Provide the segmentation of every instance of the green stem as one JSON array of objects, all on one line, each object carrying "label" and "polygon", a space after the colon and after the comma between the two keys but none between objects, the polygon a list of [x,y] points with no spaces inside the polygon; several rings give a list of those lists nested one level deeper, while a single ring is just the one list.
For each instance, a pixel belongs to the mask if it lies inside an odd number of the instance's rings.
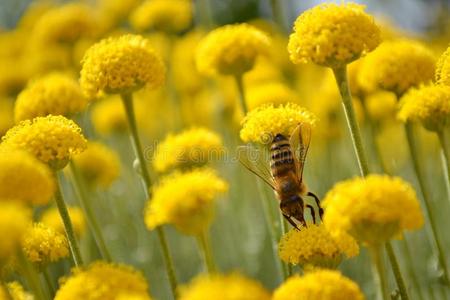
[{"label": "green stem", "polygon": [[[284,235],[287,233],[287,229],[289,225],[288,225],[281,212],[281,209],[279,212],[279,217],[281,228],[281,234],[278,240]],[[291,277],[293,272],[292,267],[289,263],[285,263],[284,266],[284,271],[286,278]]]},{"label": "green stem", "polygon": [[449,178],[450,170],[450,146],[447,134],[445,131],[445,129],[437,133],[442,149],[444,155],[445,163],[446,170],[445,171],[447,182],[447,186],[450,182],[450,176]]},{"label": "green stem", "polygon": [[281,0],[271,0],[270,2],[272,11],[272,15],[273,19],[275,22],[279,27],[281,29],[284,31],[286,28],[285,20],[282,7],[283,1]]},{"label": "green stem", "polygon": [[[131,134],[131,142],[134,148],[136,156],[138,160],[142,179],[143,179],[144,189],[147,199],[151,199],[151,186],[152,184],[145,159],[142,151],[142,147],[137,128],[133,105],[133,99],[132,94],[121,94],[122,100],[126,114]],[[177,299],[177,281],[172,257],[170,253],[165,233],[162,227],[157,227],[156,229],[164,259],[164,261],[170,284],[173,297]]]},{"label": "green stem", "polygon": [[381,295],[383,300],[390,300],[387,280],[386,276],[385,269],[382,257],[382,247],[380,246],[375,246],[370,248],[372,259],[373,265],[377,275],[376,280],[376,282],[379,287]]},{"label": "green stem", "polygon": [[87,220],[89,227],[93,234],[96,243],[104,260],[111,262],[112,260],[110,253],[107,247],[101,230],[96,217],[93,211],[89,197],[85,187],[86,186],[84,180],[75,164],[70,161],[69,165],[73,176],[75,188],[78,194],[78,198]]},{"label": "green stem", "polygon": [[55,293],[56,291],[51,279],[50,275],[47,268],[45,266],[42,271],[42,274],[47,285],[48,290],[50,294],[50,298],[53,299],[54,299]]},{"label": "green stem", "polygon": [[401,273],[399,264],[395,254],[394,250],[390,241],[388,241],[385,246],[391,265],[396,281],[401,297],[402,300],[409,300],[409,298],[402,274]]},{"label": "green stem", "polygon": [[210,241],[206,231],[204,231],[199,235],[197,237],[197,241],[200,248],[203,253],[204,259],[205,264],[209,274],[213,274],[217,272],[217,268],[212,253]]},{"label": "green stem", "polygon": [[20,265],[22,272],[23,277],[26,279],[30,288],[33,292],[34,296],[36,300],[41,300],[48,299],[46,298],[39,281],[38,275],[34,267],[27,259],[22,251],[19,251],[18,255],[17,256],[19,265]]},{"label": "green stem", "polygon": [[[75,235],[73,228],[72,222],[71,222],[67,207],[64,201],[60,186],[61,184],[60,179],[58,179],[58,183],[56,188],[55,197],[56,202],[59,213],[63,222],[66,234],[69,244],[72,256],[75,266],[79,267],[83,265],[83,261]],[[55,177],[58,178],[57,174],[55,174]]]},{"label": "green stem", "polygon": [[412,264],[413,260],[406,237],[405,237],[401,244],[402,244],[404,250],[403,253],[405,254],[405,258],[408,263],[407,264],[409,267],[409,271],[411,278],[412,279],[417,290],[417,294],[420,300],[424,300],[421,287],[415,271]]},{"label": "green stem", "polygon": [[438,227],[431,204],[431,197],[428,188],[426,184],[424,175],[422,167],[420,163],[420,159],[419,150],[416,143],[413,126],[411,123],[406,123],[405,126],[406,134],[410,152],[413,165],[419,184],[424,200],[425,208],[428,218],[430,221],[430,226],[432,231],[432,235],[435,242],[438,253],[439,262],[443,272],[443,277],[444,281],[448,284],[449,283],[447,265],[443,244],[438,234]]},{"label": "green stem", "polygon": [[244,87],[243,82],[243,75],[241,74],[237,74],[239,75],[235,75],[235,79],[238,90],[241,107],[244,114],[245,115],[247,115],[248,111],[248,108],[246,103]]},{"label": "green stem", "polygon": [[334,74],[341,96],[347,122],[350,132],[354,148],[357,158],[360,171],[362,176],[365,176],[369,174],[369,167],[365,152],[364,151],[360,130],[357,121],[353,106],[352,98],[349,87],[348,83],[346,66],[342,66],[333,69]]}]

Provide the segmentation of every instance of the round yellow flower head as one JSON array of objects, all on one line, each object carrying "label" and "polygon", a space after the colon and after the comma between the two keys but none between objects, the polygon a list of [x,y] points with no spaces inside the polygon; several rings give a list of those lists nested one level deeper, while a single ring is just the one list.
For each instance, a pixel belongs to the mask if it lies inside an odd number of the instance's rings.
[{"label": "round yellow flower head", "polygon": [[177,33],[186,30],[191,25],[193,17],[193,11],[192,2],[188,0],[147,0],[137,7],[130,17],[130,22],[133,28],[139,31],[146,31],[152,29],[158,30],[170,33]]},{"label": "round yellow flower head", "polygon": [[55,190],[55,182],[51,171],[49,167],[27,152],[20,150],[0,151],[0,199],[13,199],[18,200],[26,204],[37,205],[46,205],[52,197]]},{"label": "round yellow flower head", "polygon": [[222,141],[220,136],[207,128],[192,128],[175,135],[169,134],[157,147],[153,160],[153,164],[157,172],[164,172],[174,168],[187,169],[202,166],[221,157],[224,151]]},{"label": "round yellow flower head", "polygon": [[245,23],[243,24],[225,25],[214,30],[209,33],[202,39],[197,48],[196,53],[196,64],[199,71],[207,75],[223,74],[228,75],[238,75],[246,72],[253,68],[256,59],[258,55],[267,54],[270,43],[269,37],[265,33],[254,27]]},{"label": "round yellow flower head", "polygon": [[217,176],[214,170],[210,169],[197,169],[185,173],[175,172],[163,178],[160,183],[153,188],[153,196],[149,201],[145,213],[145,221],[148,229],[152,229],[163,224],[172,224],[180,231],[186,234],[195,235],[201,234],[211,222],[214,214],[214,203],[217,196],[226,191],[228,187],[226,182]]},{"label": "round yellow flower head", "polygon": [[400,178],[383,175],[370,175],[365,178],[356,178],[338,183],[328,192],[323,203],[325,209],[324,224],[333,236],[339,237],[346,232],[350,234],[360,241],[372,246],[381,244],[402,233],[403,230],[411,230],[420,228],[424,221],[414,189],[407,183]]},{"label": "round yellow flower head", "polygon": [[251,110],[259,106],[266,104],[272,104],[276,106],[282,104],[286,104],[290,102],[295,103],[299,102],[296,92],[289,88],[287,85],[280,82],[269,82],[250,86],[247,90],[246,99],[249,109]]},{"label": "round yellow flower head", "polygon": [[[42,215],[40,221],[45,225],[53,229],[58,233],[65,234],[65,230],[64,225],[58,210],[55,206],[46,210]],[[69,206],[68,209],[70,219],[71,219],[75,234],[79,237],[82,236],[86,229],[86,224],[82,210],[80,208],[73,206]]]},{"label": "round yellow flower head", "polygon": [[401,40],[392,40],[384,42],[373,52],[364,58],[358,76],[358,81],[363,88],[369,93],[378,89],[384,89],[395,93],[401,95],[410,88],[432,80],[434,75],[435,67],[435,57],[431,51],[425,46],[418,42],[413,40],[399,39]]},{"label": "round yellow flower head", "polygon": [[441,132],[450,124],[450,86],[440,85],[430,85],[411,89],[401,98],[400,107],[398,114],[399,119],[405,122],[409,121],[416,122],[421,122],[427,130]]},{"label": "round yellow flower head", "polygon": [[355,256],[359,253],[359,247],[356,241],[350,235],[343,235],[338,239],[332,237],[328,230],[322,225],[309,224],[307,227],[304,227],[299,230],[293,229],[284,235],[281,239],[279,245],[279,255],[283,261],[296,265],[299,264],[305,269],[314,268],[323,268],[336,269],[339,265],[344,257],[349,258]]},{"label": "round yellow flower head", "polygon": [[3,198],[0,202],[0,236],[2,237],[0,240],[0,267],[2,267],[16,252],[19,249],[22,238],[25,234],[31,222],[31,211],[21,204],[10,200],[5,202]]},{"label": "round yellow flower head", "polygon": [[446,50],[439,58],[436,65],[435,79],[438,84],[440,84],[450,86],[450,48],[449,46]]},{"label": "round yellow flower head", "polygon": [[29,84],[18,96],[15,105],[15,122],[28,119],[33,119],[34,117],[51,115],[63,115],[69,117],[75,113],[82,111],[86,106],[88,102],[82,93],[77,81],[62,73],[50,73]]},{"label": "round yellow flower head", "polygon": [[165,79],[165,67],[161,59],[156,53],[148,44],[147,40],[138,35],[127,34],[119,37],[113,37],[105,39],[95,44],[87,50],[82,61],[82,67],[80,81],[81,86],[86,95],[93,98],[97,97],[103,93],[111,93],[111,94],[132,92],[146,85],[152,88],[156,88],[162,85]]},{"label": "round yellow flower head", "polygon": [[365,299],[362,292],[356,283],[340,274],[338,271],[326,270],[318,270],[316,271],[307,273],[307,274],[301,277],[297,275],[290,278],[274,291],[272,300],[363,300]]},{"label": "round yellow flower head", "polygon": [[304,108],[296,104],[290,103],[289,103],[275,107],[272,105],[263,105],[254,109],[247,114],[242,122],[242,128],[240,132],[240,138],[245,142],[253,142],[265,144],[271,143],[276,134],[282,134],[288,137],[296,127],[301,123],[308,123],[313,127],[317,121],[317,118],[310,112]]},{"label": "round yellow flower head", "polygon": [[6,98],[0,98],[0,136],[3,136],[5,132],[6,133],[8,129],[14,125],[13,112],[14,107],[12,101]]},{"label": "round yellow flower head", "polygon": [[94,186],[100,186],[107,189],[118,177],[120,173],[120,160],[117,154],[113,150],[102,144],[97,142],[88,142],[87,149],[81,154],[74,156],[74,162],[76,166],[81,172],[85,179],[87,184]]},{"label": "round yellow flower head", "polygon": [[179,300],[202,300],[206,299],[229,300],[270,300],[270,294],[260,283],[236,273],[232,273],[227,275],[216,274],[212,275],[201,275],[192,280],[189,284],[181,287]]},{"label": "round yellow flower head", "polygon": [[73,269],[71,276],[63,279],[61,287],[56,293],[55,300],[77,300],[82,299],[115,300],[121,293],[132,293],[146,297],[143,299],[149,299],[148,292],[148,284],[142,273],[129,266],[97,261],[85,268]]},{"label": "round yellow flower head", "polygon": [[55,170],[62,169],[68,162],[74,154],[78,154],[85,150],[87,142],[82,134],[79,126],[74,122],[62,116],[55,116],[49,115],[45,117],[38,117],[31,120],[26,120],[21,122],[7,132],[3,138],[2,145],[9,147],[26,150],[43,162],[46,163]]},{"label": "round yellow flower head", "polygon": [[334,3],[325,3],[317,6],[302,13],[295,22],[294,27],[294,32],[290,35],[288,47],[291,61],[297,64],[302,63],[313,62],[320,65],[331,67],[337,67],[345,65],[355,60],[376,48],[380,42],[380,31],[374,22],[374,18],[364,12],[364,6],[359,4],[351,3],[336,4]]},{"label": "round yellow flower head", "polygon": [[34,297],[29,293],[25,291],[21,284],[15,281],[14,282],[10,282],[7,284],[7,288],[12,299],[6,294],[5,287],[0,285],[0,299],[3,300],[34,300]]},{"label": "round yellow flower head", "polygon": [[365,105],[369,116],[372,120],[377,121],[381,121],[389,119],[393,119],[396,113],[397,109],[397,98],[395,94],[387,91],[380,90],[366,96],[365,100]]},{"label": "round yellow flower head", "polygon": [[31,227],[30,227],[24,236],[22,242],[22,248],[24,253],[28,260],[40,268],[44,267],[51,262],[55,262],[69,255],[69,246],[65,235],[41,223],[36,223]]}]

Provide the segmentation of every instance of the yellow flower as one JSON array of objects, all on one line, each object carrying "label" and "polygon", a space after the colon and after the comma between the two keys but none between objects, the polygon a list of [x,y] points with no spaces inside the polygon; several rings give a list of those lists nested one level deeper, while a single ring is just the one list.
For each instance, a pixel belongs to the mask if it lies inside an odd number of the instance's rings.
[{"label": "yellow flower", "polygon": [[314,126],[318,119],[310,112],[304,108],[296,104],[288,103],[286,105],[282,105],[275,107],[272,105],[262,105],[249,112],[242,122],[242,128],[240,132],[241,139],[245,142],[255,142],[265,144],[272,142],[273,137],[277,134],[281,134],[289,136],[294,129],[301,123],[308,123],[313,126]]},{"label": "yellow flower", "polygon": [[265,33],[250,25],[245,24],[226,25],[218,28],[208,33],[201,41],[196,50],[196,64],[199,71],[207,75],[224,74],[238,75],[246,72],[253,68],[256,59],[259,55],[267,53],[267,49],[270,45],[269,37]]},{"label": "yellow flower", "polygon": [[152,29],[164,31],[170,33],[177,33],[186,30],[191,24],[193,17],[193,9],[191,1],[187,0],[147,0],[137,7],[130,17],[130,22],[134,29],[141,31],[146,31]]},{"label": "yellow flower", "polygon": [[81,130],[76,123],[62,116],[54,116],[50,115],[45,117],[38,117],[31,120],[26,120],[21,122],[7,132],[3,138],[2,146],[16,148],[26,150],[45,163],[49,164],[53,168],[57,170],[63,168],[68,162],[74,154],[81,153],[86,147],[86,141],[81,132]]},{"label": "yellow flower", "polygon": [[185,173],[175,172],[163,178],[159,184],[153,187],[153,196],[149,201],[145,213],[145,221],[148,229],[152,229],[163,224],[172,224],[181,232],[192,235],[199,234],[211,223],[214,212],[215,197],[227,190],[227,183],[216,175],[215,171],[211,169],[197,169]]},{"label": "yellow flower", "polygon": [[338,271],[324,270],[318,270],[316,271],[307,273],[307,274],[301,277],[297,275],[289,278],[288,280],[275,290],[273,295],[272,300],[363,300],[364,298],[363,294],[357,284],[342,275]]},{"label": "yellow flower", "polygon": [[439,58],[436,65],[436,69],[435,78],[437,83],[440,84],[450,86],[450,48],[449,46],[446,50]]},{"label": "yellow flower", "polygon": [[26,232],[31,222],[31,211],[26,207],[15,201],[4,201],[3,198],[0,202],[0,237],[1,235],[0,244],[0,267],[2,267],[16,252],[19,249],[22,238]]},{"label": "yellow flower", "polygon": [[4,287],[0,285],[0,299],[3,300],[34,300],[34,298],[30,293],[26,292],[22,286],[18,282],[14,281],[15,282],[10,282],[6,285],[9,291],[9,293],[12,298],[12,299],[9,298],[4,290]]},{"label": "yellow flower", "polygon": [[224,150],[221,138],[218,134],[208,129],[198,127],[200,128],[192,128],[175,135],[169,134],[157,147],[153,161],[153,165],[158,172],[164,172],[174,168],[179,168],[184,169],[196,166],[202,166],[213,160],[215,160],[221,156]]},{"label": "yellow flower", "polygon": [[82,67],[80,81],[81,86],[86,95],[90,97],[97,97],[102,93],[127,93],[139,89],[145,85],[152,88],[156,88],[162,85],[165,79],[165,68],[161,59],[149,46],[146,39],[138,35],[127,34],[119,37],[113,37],[105,39],[95,44],[88,49],[82,61]]},{"label": "yellow flower", "polygon": [[295,103],[299,102],[296,92],[289,88],[287,85],[280,82],[269,82],[251,86],[247,90],[246,99],[249,109],[251,110],[255,108],[264,104],[272,104],[276,106],[282,104],[286,104],[289,102]]},{"label": "yellow flower", "polygon": [[94,186],[98,185],[105,188],[111,185],[118,177],[120,173],[120,161],[118,155],[113,150],[102,144],[97,142],[88,142],[87,149],[82,153],[74,157],[74,162],[79,170],[80,170],[88,185]]},{"label": "yellow flower", "polygon": [[327,229],[322,225],[309,224],[309,225],[298,230],[293,229],[284,235],[281,239],[279,245],[279,255],[283,261],[296,265],[299,264],[305,268],[315,267],[336,269],[344,257],[349,258],[355,256],[359,253],[359,248],[357,243],[350,235],[342,235],[339,239],[333,238]]},{"label": "yellow flower", "polygon": [[51,115],[62,115],[69,117],[75,113],[82,111],[86,106],[88,101],[83,95],[81,89],[75,80],[64,74],[55,72],[42,77],[28,85],[18,96],[15,105],[15,122],[28,119],[33,119],[34,117]]},{"label": "yellow flower", "polygon": [[0,199],[14,199],[22,202],[26,204],[39,205],[47,204],[53,195],[55,188],[55,182],[51,171],[48,166],[43,163],[30,154],[22,150],[15,150],[11,151],[0,151]]},{"label": "yellow flower", "polygon": [[398,114],[399,119],[405,122],[409,121],[416,122],[421,122],[425,128],[431,131],[442,131],[449,124],[450,110],[450,86],[440,85],[431,85],[411,89],[401,98],[400,107]]},{"label": "yellow flower", "polygon": [[[49,227],[62,234],[65,234],[65,228],[62,220],[58,210],[55,206],[46,210],[42,215],[40,219],[40,222]],[[86,229],[86,225],[83,212],[80,208],[73,206],[69,206],[68,209],[70,219],[71,219],[75,234],[79,237],[84,233]]]},{"label": "yellow flower", "polygon": [[295,63],[302,63],[313,62],[320,65],[331,67],[336,67],[348,64],[376,48],[380,42],[380,29],[375,25],[373,17],[364,12],[364,6],[359,4],[351,3],[336,4],[332,3],[326,3],[317,6],[302,13],[295,22],[294,27],[294,32],[290,36],[288,47],[291,61]]},{"label": "yellow flower", "polygon": [[324,223],[330,233],[339,238],[346,231],[360,241],[372,246],[383,243],[407,230],[420,229],[424,221],[415,192],[411,186],[400,178],[383,175],[370,175],[365,178],[356,178],[338,183],[328,192],[323,203],[325,210]]},{"label": "yellow flower", "polygon": [[237,273],[232,273],[228,275],[215,274],[213,275],[201,275],[192,280],[189,284],[181,287],[179,300],[203,300],[207,299],[224,300],[270,300],[270,293],[259,283],[251,279],[245,277]]},{"label": "yellow flower", "polygon": [[32,227],[30,227],[24,236],[22,242],[22,248],[27,259],[39,267],[45,267],[48,263],[57,261],[69,255],[69,246],[66,238],[64,234],[58,232],[50,227],[48,227],[41,223],[34,223]]},{"label": "yellow flower", "polygon": [[391,92],[379,90],[372,93],[365,97],[365,105],[369,116],[372,120],[377,121],[381,121],[391,119],[395,116],[397,109],[397,98],[395,94]]},{"label": "yellow flower", "polygon": [[14,125],[13,112],[13,106],[14,108],[12,101],[6,98],[0,98],[0,137],[4,135],[4,133],[6,133],[8,129]]},{"label": "yellow flower", "polygon": [[148,285],[146,280],[142,274],[129,266],[98,261],[93,263],[84,269],[73,269],[71,276],[63,279],[61,287],[56,293],[55,300],[77,300],[81,299],[90,300],[116,300],[121,293],[132,293],[143,296],[145,299],[149,299],[148,292]]},{"label": "yellow flower", "polygon": [[401,39],[399,40],[393,40],[384,42],[373,52],[364,58],[358,76],[358,82],[368,93],[378,89],[385,89],[400,95],[410,88],[432,80],[435,68],[435,58],[433,54],[427,47],[416,41],[412,40]]}]

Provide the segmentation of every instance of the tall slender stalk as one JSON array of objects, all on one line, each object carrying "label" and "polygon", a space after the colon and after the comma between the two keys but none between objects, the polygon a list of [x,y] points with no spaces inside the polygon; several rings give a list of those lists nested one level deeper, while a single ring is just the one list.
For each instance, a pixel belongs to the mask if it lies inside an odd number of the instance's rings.
[{"label": "tall slender stalk", "polygon": [[96,243],[104,260],[111,262],[112,260],[110,253],[106,245],[102,232],[98,223],[90,202],[87,191],[86,191],[84,179],[81,175],[78,169],[73,162],[68,163],[73,176],[75,187],[78,193],[78,198],[87,220],[89,227],[93,234]]},{"label": "tall slender stalk", "polygon": [[55,172],[55,177],[58,178],[58,183],[56,188],[55,197],[56,202],[59,213],[63,222],[66,234],[69,244],[71,252],[72,257],[75,264],[75,266],[79,267],[83,265],[83,262],[81,254],[76,238],[71,220],[68,211],[66,204],[65,204],[61,190],[61,182],[56,173]]},{"label": "tall slender stalk", "polygon": [[272,13],[272,15],[273,19],[280,29],[284,31],[286,30],[286,26],[285,21],[283,9],[283,3],[286,1],[276,0],[271,0],[270,2]]},{"label": "tall slender stalk", "polygon": [[235,79],[239,95],[239,98],[242,110],[245,116],[248,112],[248,107],[246,102],[245,93],[243,82],[243,75],[241,74],[237,74],[239,75],[235,75]]},{"label": "tall slender stalk", "polygon": [[47,299],[41,287],[38,275],[34,267],[27,259],[22,251],[19,251],[17,256],[19,265],[20,265],[22,272],[22,273],[26,280],[30,288],[33,292],[34,296],[36,300],[43,300]]},{"label": "tall slender stalk", "polygon": [[49,292],[51,300],[52,299],[54,299],[55,293],[56,291],[51,279],[50,275],[47,268],[45,266],[42,271],[42,274],[47,285],[48,292]]},{"label": "tall slender stalk", "polygon": [[400,267],[395,256],[394,250],[392,246],[391,242],[387,242],[385,246],[392,268],[395,278],[401,278],[397,282],[401,297],[402,300],[409,300],[409,296],[408,296],[406,288],[400,269]]},{"label": "tall slender stalk", "polygon": [[403,253],[405,254],[405,259],[407,260],[409,268],[409,272],[412,279],[417,290],[418,298],[418,299],[423,300],[424,300],[422,289],[422,288],[417,277],[417,275],[415,271],[414,270],[412,263],[408,263],[413,261],[413,260],[410,249],[408,243],[405,236],[405,240],[401,244],[404,249]]},{"label": "tall slender stalk", "polygon": [[449,178],[450,170],[450,142],[448,138],[448,134],[445,129],[438,132],[437,133],[445,159],[445,165],[446,169],[444,173],[446,174],[447,184],[447,186],[450,182],[450,176]]},{"label": "tall slender stalk", "polygon": [[[281,234],[279,238],[278,239],[282,238],[280,237],[286,234],[287,232],[288,225],[281,212],[280,210],[279,212],[279,216],[281,228]],[[285,263],[283,266],[285,271],[283,272],[287,273],[287,277],[289,277],[293,275],[292,265],[288,263]]]},{"label": "tall slender stalk", "polygon": [[383,247],[381,246],[374,246],[369,248],[372,256],[372,260],[374,268],[378,276],[377,278],[377,282],[379,286],[381,294],[383,300],[390,300],[388,284],[386,276],[385,269],[382,257],[382,251]]},{"label": "tall slender stalk", "polygon": [[[143,180],[144,190],[147,198],[150,198],[150,193],[152,184],[145,159],[142,149],[142,145],[138,133],[135,116],[133,105],[133,99],[132,94],[121,94],[122,100],[126,114],[131,134],[131,142],[134,148],[135,153],[138,160],[141,173],[140,174]],[[163,229],[160,225],[156,230],[160,244],[164,259],[164,261],[170,284],[173,297],[177,299],[177,281],[172,257],[170,253],[166,237]]]},{"label": "tall slender stalk", "polygon": [[196,237],[199,247],[201,250],[203,254],[205,264],[209,274],[213,274],[217,272],[217,268],[214,259],[212,252],[211,245],[207,231],[206,230]]}]

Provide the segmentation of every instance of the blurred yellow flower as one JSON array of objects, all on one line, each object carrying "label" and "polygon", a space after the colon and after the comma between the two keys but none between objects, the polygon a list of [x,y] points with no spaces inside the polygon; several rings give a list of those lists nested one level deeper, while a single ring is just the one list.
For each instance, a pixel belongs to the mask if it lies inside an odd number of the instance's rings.
[{"label": "blurred yellow flower", "polygon": [[418,199],[413,188],[399,177],[392,177],[385,175],[370,175],[365,178],[355,178],[338,183],[328,192],[323,203],[325,211],[324,218],[324,224],[333,236],[340,237],[344,233],[349,233],[358,240],[372,246],[379,245],[400,234],[405,230],[411,230],[420,228],[424,222]]},{"label": "blurred yellow flower", "polygon": [[55,72],[46,75],[32,82],[19,94],[15,103],[15,109],[14,113],[16,122],[40,116],[44,117],[50,114],[55,115],[62,115],[69,117],[78,112],[83,111],[88,102],[82,93],[81,89],[77,81],[65,74]]},{"label": "blurred yellow flower", "polygon": [[302,63],[313,62],[320,65],[331,67],[336,67],[345,65],[355,60],[376,48],[380,42],[380,29],[375,25],[373,17],[364,12],[365,6],[353,3],[344,3],[340,4],[330,3],[325,3],[317,6],[302,13],[295,22],[294,27],[294,32],[290,36],[288,47],[291,60],[295,63]]},{"label": "blurred yellow flower", "polygon": [[365,101],[365,105],[368,115],[372,120],[381,122],[385,120],[394,119],[397,109],[397,96],[393,93],[388,91],[378,90],[366,96],[364,100]]},{"label": "blurred yellow flower", "polygon": [[55,262],[69,255],[69,246],[65,235],[41,223],[34,223],[33,226],[28,229],[23,238],[22,243],[22,248],[26,258],[40,268],[44,267],[51,262]]},{"label": "blurred yellow flower", "polygon": [[242,122],[242,128],[240,132],[241,139],[245,142],[254,142],[264,144],[271,143],[276,134],[282,134],[288,137],[296,127],[301,123],[308,123],[313,126],[314,126],[318,119],[310,112],[304,108],[296,104],[290,103],[289,103],[275,107],[272,105],[263,105],[256,108],[249,112]]},{"label": "blurred yellow flower", "polygon": [[246,91],[246,99],[248,107],[251,110],[255,108],[264,104],[272,104],[275,106],[282,104],[293,103],[298,103],[299,101],[298,97],[295,91],[291,89],[285,84],[281,82],[269,82],[260,84],[249,86]]},{"label": "blurred yellow flower", "polygon": [[153,187],[153,196],[149,201],[145,213],[145,220],[147,228],[151,230],[158,226],[165,224],[172,224],[180,231],[186,234],[195,235],[201,234],[210,224],[214,215],[214,208],[215,200],[219,194],[225,192],[228,187],[226,182],[216,175],[213,169],[196,169],[185,173],[175,172],[163,178],[160,183]]},{"label": "blurred yellow flower", "polygon": [[[41,215],[40,221],[47,226],[62,234],[65,234],[65,228],[62,220],[58,210],[56,207],[52,207],[43,212],[42,217]],[[68,206],[67,208],[73,227],[75,233],[78,237],[82,236],[86,229],[86,224],[82,210],[80,208],[73,206]]]},{"label": "blurred yellow flower", "polygon": [[272,300],[361,300],[365,299],[362,292],[356,283],[340,274],[338,271],[324,270],[319,270],[308,273],[301,277],[297,275],[291,277],[279,287],[274,292]]},{"label": "blurred yellow flower", "polygon": [[63,279],[60,289],[56,292],[55,300],[77,300],[81,299],[92,300],[115,300],[122,293],[132,293],[144,297],[143,299],[149,300],[148,289],[148,284],[142,273],[127,265],[116,264],[97,261],[85,268],[72,270],[72,275]]},{"label": "blurred yellow flower", "polygon": [[139,31],[156,30],[164,31],[170,33],[177,33],[186,30],[191,24],[193,17],[193,5],[191,1],[187,0],[147,0],[137,7],[130,17],[130,22],[133,28]]},{"label": "blurred yellow flower", "polygon": [[244,23],[242,24],[226,25],[218,28],[208,33],[200,42],[196,51],[196,61],[197,69],[202,73],[208,75],[222,74],[229,75],[239,75],[244,73],[253,68],[256,59],[259,55],[266,54],[270,45],[270,39],[265,33],[250,25]]},{"label": "blurred yellow flower", "polygon": [[32,154],[40,160],[48,164],[53,168],[57,170],[63,168],[68,162],[74,154],[78,154],[85,150],[86,146],[86,141],[81,132],[81,128],[74,122],[62,116],[54,116],[50,115],[45,117],[38,117],[31,120],[26,120],[21,122],[7,132],[3,138],[2,146],[10,147],[25,150]]},{"label": "blurred yellow flower", "polygon": [[0,137],[4,135],[10,127],[11,128],[14,124],[13,111],[14,107],[13,102],[9,99],[0,97]]},{"label": "blurred yellow flower", "polygon": [[[450,48],[449,46],[439,58],[436,65],[435,79],[438,84],[440,84],[450,86]],[[448,42],[447,39],[446,42]]]},{"label": "blurred yellow flower", "polygon": [[128,127],[127,119],[125,113],[124,109],[123,104],[119,96],[114,95],[101,100],[94,104],[92,108],[91,115],[91,120],[96,131],[103,135],[109,135],[116,132],[125,132]]},{"label": "blurred yellow flower", "polygon": [[398,118],[404,122],[410,121],[413,122],[420,122],[427,130],[439,132],[444,131],[449,124],[450,116],[450,86],[440,85],[429,85],[411,89],[400,99],[400,109],[398,113]]},{"label": "blurred yellow flower", "polygon": [[[8,282],[7,286],[9,292],[9,295],[7,295],[5,289],[4,291],[4,286],[0,285],[0,299],[2,300],[34,300],[34,296],[24,290],[24,288],[16,281],[12,282]],[[11,295],[12,299],[9,298]]]},{"label": "blurred yellow flower", "polygon": [[181,287],[179,300],[203,300],[207,299],[224,300],[268,300],[271,298],[269,293],[260,283],[237,273],[232,273],[228,275],[213,274],[215,275],[201,275],[192,280],[189,284]]},{"label": "blurred yellow flower", "polygon": [[157,88],[163,84],[165,79],[165,67],[160,57],[149,46],[146,39],[138,35],[127,34],[119,37],[113,37],[101,40],[88,49],[82,61],[82,68],[80,76],[80,83],[83,90],[86,95],[93,98],[99,96],[103,93],[129,93],[146,86],[153,88]]}]

